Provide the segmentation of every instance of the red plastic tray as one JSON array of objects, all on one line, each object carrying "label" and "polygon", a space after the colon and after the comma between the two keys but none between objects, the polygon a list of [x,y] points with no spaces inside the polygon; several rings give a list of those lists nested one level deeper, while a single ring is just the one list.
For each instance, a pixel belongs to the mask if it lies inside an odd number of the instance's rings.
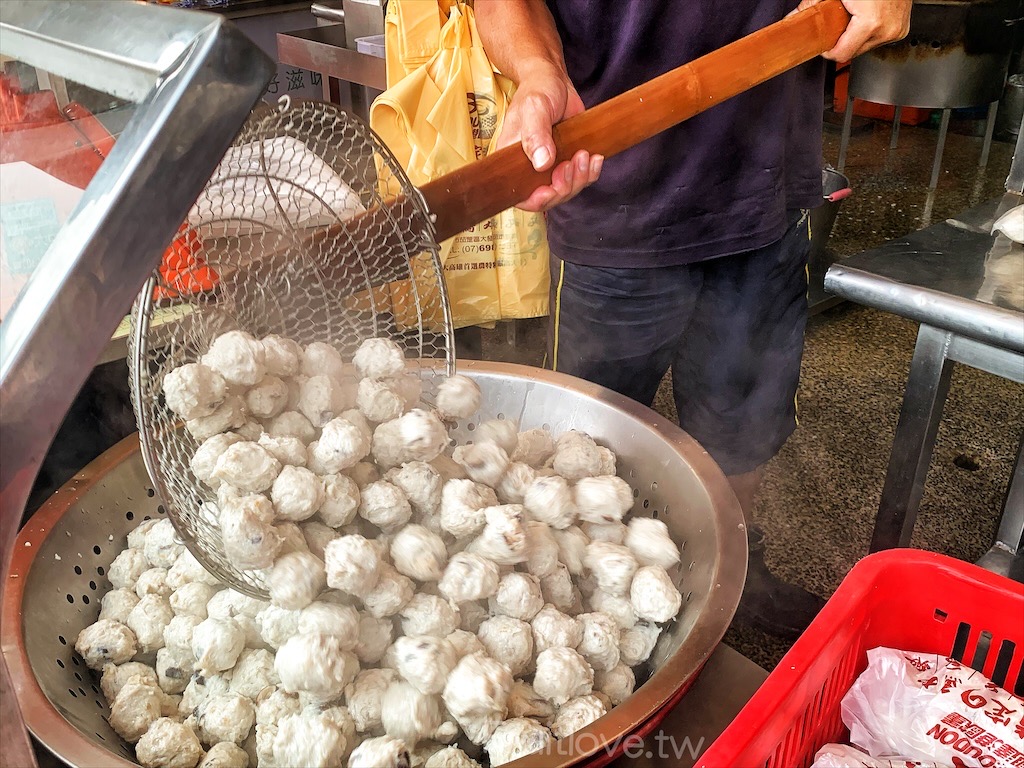
[{"label": "red plastic tray", "polygon": [[898,549],[872,554],[856,564],[822,611],[722,735],[710,746],[697,763],[704,768],[807,768],[822,745],[843,742],[849,737],[840,717],[840,701],[867,665],[866,651],[879,646],[948,655],[975,668],[1017,696],[1024,693],[1024,586],[968,563],[925,551]]}]

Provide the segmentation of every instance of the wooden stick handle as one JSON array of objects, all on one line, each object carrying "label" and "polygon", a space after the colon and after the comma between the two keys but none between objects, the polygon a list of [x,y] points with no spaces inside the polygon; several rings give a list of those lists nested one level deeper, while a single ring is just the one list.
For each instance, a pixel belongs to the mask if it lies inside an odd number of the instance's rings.
[{"label": "wooden stick handle", "polygon": [[[851,18],[839,0],[825,0],[811,8],[769,26],[639,86],[554,126],[553,133],[556,149],[556,164],[571,158],[581,148],[608,158],[685,120],[833,48]],[[550,182],[550,171],[535,172],[520,144],[515,144],[426,184],[420,190],[435,220],[436,238],[441,242],[529,197],[534,190]]]}]

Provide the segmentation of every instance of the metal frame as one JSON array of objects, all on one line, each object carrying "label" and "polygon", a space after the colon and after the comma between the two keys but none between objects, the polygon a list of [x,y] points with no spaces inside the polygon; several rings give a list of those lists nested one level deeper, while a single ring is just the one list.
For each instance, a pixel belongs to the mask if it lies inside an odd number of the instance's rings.
[{"label": "metal frame", "polygon": [[138,103],[137,111],[0,327],[0,398],[4,404],[0,437],[0,550],[5,575],[14,538],[30,489],[50,444],[77,393],[202,188],[274,72],[271,60],[221,16],[111,0],[36,0],[30,3],[0,3],[0,52],[50,73]]},{"label": "metal frame", "polygon": [[1003,574],[1019,582],[1024,582],[1024,536],[1021,531],[1024,526],[1021,519],[1024,514],[1024,438],[1022,438],[1013,472],[1003,506],[1004,511],[996,537],[996,542],[984,556],[978,561],[979,565],[995,572]]},{"label": "metal frame", "polygon": [[[1006,210],[1022,203],[1018,192],[1024,176],[1023,144],[1019,136],[1012,169],[1006,183],[1007,195],[975,207],[946,222],[935,225],[833,266],[826,275],[825,288],[843,298],[919,322],[920,326],[869,551],[909,546],[921,501],[954,363],[960,363],[1024,384],[1024,311],[993,305],[970,280],[971,268],[987,258],[993,244],[992,223]],[[978,564],[1024,583],[1024,445],[1018,452],[1004,503],[996,542]]]},{"label": "metal frame", "polygon": [[[937,187],[952,110],[951,108],[943,108],[928,189],[933,190]],[[854,98],[852,94],[848,96],[840,142],[837,171],[844,172],[852,128]],[[984,138],[978,164],[979,169],[986,168],[990,153],[999,101],[989,103]],[[895,105],[895,111],[891,131],[889,149],[893,150],[897,148],[902,109],[902,105]]]},{"label": "metal frame", "polygon": [[[989,345],[961,335],[922,323],[920,327],[872,538],[870,552],[909,546],[922,497],[943,407],[948,393],[954,363],[958,362],[1024,384],[1024,354]],[[993,552],[1005,553],[1005,557],[987,557],[984,564],[1006,574],[1014,557],[1020,553],[1024,528],[1024,468],[1020,449],[1003,508],[1002,517]]]},{"label": "metal frame", "polygon": [[980,313],[978,302],[939,291],[906,284],[860,269],[837,263],[828,270],[824,288],[846,299],[911,319],[920,323],[943,327],[959,335],[1024,354],[1024,325],[1021,321],[1021,313],[989,305]]}]

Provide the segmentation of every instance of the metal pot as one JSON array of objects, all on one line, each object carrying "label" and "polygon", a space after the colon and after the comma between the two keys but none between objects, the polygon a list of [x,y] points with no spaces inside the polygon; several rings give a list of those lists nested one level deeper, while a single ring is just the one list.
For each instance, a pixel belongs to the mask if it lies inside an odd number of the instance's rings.
[{"label": "metal pot", "polygon": [[[522,428],[544,427],[556,434],[572,429],[584,430],[619,455],[618,472],[634,488],[634,514],[661,518],[682,550],[683,562],[671,574],[685,599],[679,616],[668,624],[638,681],[648,677],[629,699],[583,730],[562,741],[548,754],[524,758],[510,765],[566,766],[584,760],[607,762],[627,734],[653,727],[688,687],[720,641],[735,612],[745,579],[747,540],[740,507],[723,474],[703,449],[679,428],[648,409],[601,387],[563,375],[515,365],[467,362],[459,370],[473,377],[483,389],[484,410],[473,420],[462,421],[451,435],[458,442],[471,440],[478,419],[515,418]],[[101,597],[110,587],[105,570],[126,544],[126,534],[142,521],[164,514],[140,455],[137,434],[114,446],[58,491],[21,530],[6,582],[0,631],[4,655],[29,729],[49,749],[70,765],[111,768],[135,765],[131,748],[113,732],[106,720],[110,710],[100,693],[96,675],[87,669],[72,649],[79,631],[97,619]]]},{"label": "metal pot", "polygon": [[858,98],[877,103],[926,108],[963,108],[987,104],[1001,99],[1013,43],[1013,24],[1020,12],[1019,0],[918,0],[913,5],[909,34],[901,41],[878,48],[856,59],[851,69],[849,92]]}]

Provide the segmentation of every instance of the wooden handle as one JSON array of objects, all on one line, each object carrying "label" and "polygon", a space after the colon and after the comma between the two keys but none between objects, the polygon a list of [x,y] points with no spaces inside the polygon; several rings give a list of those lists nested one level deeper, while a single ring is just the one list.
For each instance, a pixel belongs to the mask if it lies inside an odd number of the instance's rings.
[{"label": "wooden handle", "polygon": [[[554,126],[553,133],[556,149],[556,164],[571,158],[581,148],[608,158],[833,48],[851,19],[840,0],[825,0],[811,8],[769,26],[654,79]],[[550,171],[535,172],[520,144],[514,144],[424,185],[420,190],[435,220],[436,238],[441,242],[528,198],[536,188],[550,183]]]}]

